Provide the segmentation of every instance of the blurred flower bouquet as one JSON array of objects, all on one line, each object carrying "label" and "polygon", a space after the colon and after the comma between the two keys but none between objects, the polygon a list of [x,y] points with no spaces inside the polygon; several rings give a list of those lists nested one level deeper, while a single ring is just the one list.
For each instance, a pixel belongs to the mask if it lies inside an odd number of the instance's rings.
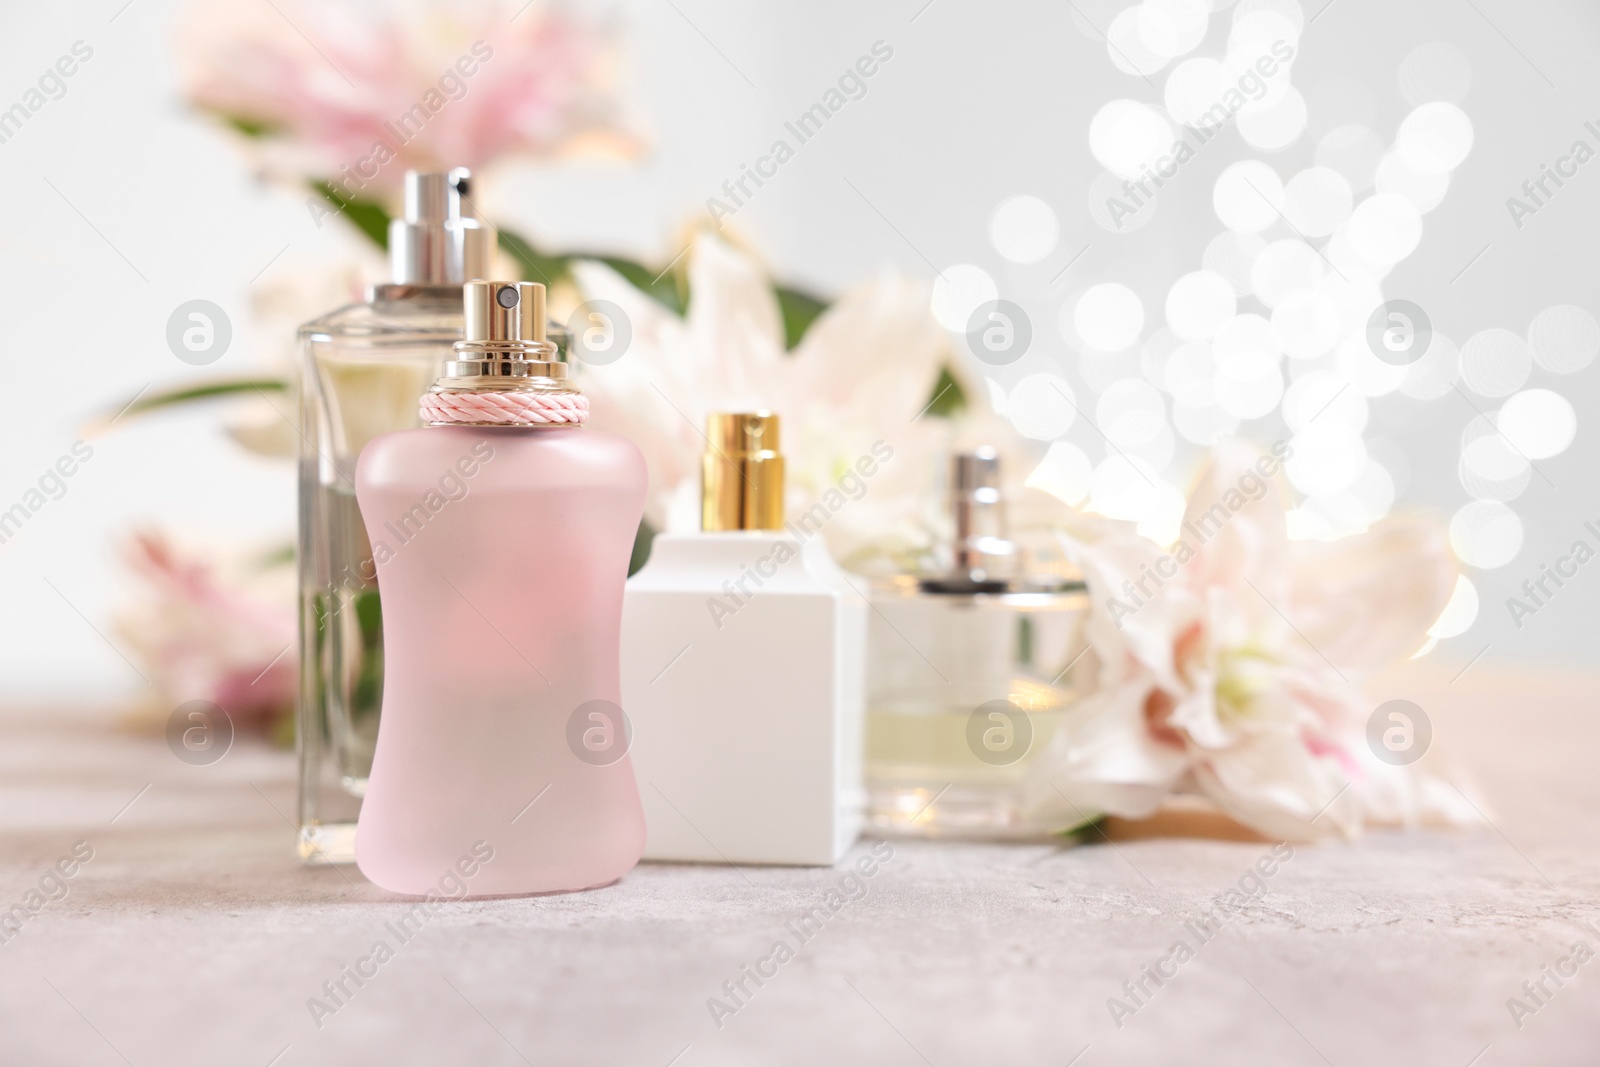
[{"label": "blurred flower bouquet", "polygon": [[[227,429],[237,443],[257,454],[291,459],[299,448],[291,340],[299,323],[362,294],[363,283],[377,276],[400,183],[407,168],[473,167],[475,178],[516,161],[635,157],[644,149],[615,92],[618,44],[608,28],[543,0],[505,4],[414,0],[374,8],[349,1],[282,0],[267,6],[195,5],[179,29],[181,78],[190,103],[227,129],[265,180],[303,193],[316,225],[340,225],[359,236],[348,259],[307,270],[270,272],[253,287],[253,324],[282,371],[191,383],[141,395],[125,407],[130,415],[198,401],[236,399]],[[846,303],[803,343],[827,305],[814,295],[770,282],[749,256],[708,238],[663,270],[615,256],[543,251],[515,231],[497,225],[504,270],[551,287],[553,310],[602,293],[625,307],[636,323],[636,353],[619,366],[585,376],[602,426],[626,420],[652,456],[655,493],[642,539],[681,516],[700,448],[698,428],[708,410],[782,395],[798,402],[787,409],[820,467],[802,471],[794,490],[804,493],[828,478],[826,468],[868,432],[868,408],[893,396],[912,437],[934,442],[939,416],[959,408],[963,394],[952,380],[939,381],[946,343],[927,316],[927,295],[920,283],[888,278]],[[294,629],[293,595],[250,600],[227,629],[218,627],[214,612],[244,603],[246,568],[189,555],[157,534],[131,538],[125,555],[155,595],[128,616],[142,658],[169,703],[204,695],[233,694],[232,673],[250,671],[255,655]],[[261,681],[249,686],[246,724],[288,720],[293,688]],[[898,491],[882,493],[888,522],[909,543],[915,523],[892,514],[891,501],[918,498]],[[689,402],[688,376],[696,378],[691,426],[660,397]],[[825,433],[827,418],[850,431],[827,448],[809,447]],[[271,554],[287,591],[292,551]],[[860,547],[882,534],[842,525]],[[292,652],[274,664],[267,681],[295,668]],[[858,386],[871,377],[874,391],[849,389],[850,363]],[[132,621],[154,613],[160,626]]]},{"label": "blurred flower bouquet", "polygon": [[188,700],[206,700],[225,709],[238,729],[260,732],[282,730],[287,724],[286,710],[294,700],[297,674],[294,656],[293,573],[282,556],[222,560],[178,547],[162,534],[141,530],[125,545],[124,560],[141,587],[138,602],[119,613],[113,625],[122,641],[142,662],[156,692],[150,710],[152,721],[164,722],[169,709]]},{"label": "blurred flower bouquet", "polygon": [[[632,157],[641,145],[622,117],[614,85],[615,42],[601,27],[545,2],[515,4],[405,0],[380,6],[281,0],[269,5],[197,5],[180,36],[180,58],[187,95],[195,106],[225,122],[248,141],[263,173],[274,178],[308,183],[338,207],[353,205],[352,220],[366,231],[376,220],[374,210],[397,191],[406,170],[480,169],[510,158],[559,159],[580,156]],[[381,244],[387,233],[375,228],[369,234]]]},{"label": "blurred flower bouquet", "polygon": [[1164,548],[1118,524],[1080,527],[1063,538],[1068,553],[1083,569],[1092,597],[1087,639],[1095,658],[1086,694],[1033,768],[1036,803],[1061,810],[1064,822],[1092,810],[1133,818],[1148,818],[1175,794],[1203,797],[1229,818],[1264,835],[1291,840],[1357,832],[1365,822],[1413,825],[1427,821],[1462,824],[1476,821],[1471,803],[1446,782],[1381,760],[1367,736],[1371,707],[1357,683],[1383,666],[1418,652],[1452,595],[1459,571],[1440,524],[1418,519],[1386,519],[1364,533],[1329,542],[1289,541],[1280,472],[1286,448],[1259,458],[1235,443],[1220,446],[1190,495],[1177,542]]}]

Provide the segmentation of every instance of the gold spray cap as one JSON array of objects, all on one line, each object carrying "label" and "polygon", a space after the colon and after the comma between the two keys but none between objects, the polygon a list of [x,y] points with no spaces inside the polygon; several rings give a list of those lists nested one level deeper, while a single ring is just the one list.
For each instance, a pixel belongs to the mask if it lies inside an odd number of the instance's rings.
[{"label": "gold spray cap", "polygon": [[490,281],[475,279],[463,285],[464,338],[454,343],[454,359],[446,363],[436,388],[515,389],[558,386],[567,391],[577,391],[566,383],[568,366],[558,358],[556,345],[546,339],[545,290],[543,284],[518,281]]},{"label": "gold spray cap", "polygon": [[490,343],[545,342],[545,287],[540,283],[470,280],[463,286],[464,338],[467,342]]},{"label": "gold spray cap", "polygon": [[707,418],[708,447],[702,458],[702,529],[706,531],[750,530],[776,530],[784,526],[784,459],[779,450],[779,416],[769,411],[737,413],[714,413]]}]

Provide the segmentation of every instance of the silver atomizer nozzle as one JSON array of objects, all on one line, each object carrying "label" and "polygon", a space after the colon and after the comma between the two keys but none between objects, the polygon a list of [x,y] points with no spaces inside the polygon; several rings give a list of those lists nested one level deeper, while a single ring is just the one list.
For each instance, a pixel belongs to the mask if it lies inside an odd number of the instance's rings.
[{"label": "silver atomizer nozzle", "polygon": [[490,271],[490,255],[497,239],[492,228],[470,214],[470,172],[464,167],[447,172],[406,172],[404,187],[404,215],[390,222],[389,241],[392,286],[457,286],[471,279],[485,277]]},{"label": "silver atomizer nozzle", "polygon": [[927,592],[956,593],[1003,592],[1011,588],[1017,566],[1016,546],[1010,541],[1007,532],[998,453],[993,447],[985,446],[953,456],[951,466],[950,504],[953,535],[949,549],[948,572],[922,579],[922,586]]}]

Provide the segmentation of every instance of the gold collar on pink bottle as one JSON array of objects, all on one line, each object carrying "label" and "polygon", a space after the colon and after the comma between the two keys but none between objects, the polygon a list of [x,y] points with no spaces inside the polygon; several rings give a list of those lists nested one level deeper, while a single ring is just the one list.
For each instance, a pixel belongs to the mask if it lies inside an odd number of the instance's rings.
[{"label": "gold collar on pink bottle", "polygon": [[456,359],[446,363],[443,374],[420,400],[420,416],[426,425],[514,425],[552,427],[580,426],[588,419],[588,400],[567,380],[567,364],[559,359],[556,346],[545,339],[545,287],[539,283],[473,280],[463,286],[465,337],[454,345]]}]

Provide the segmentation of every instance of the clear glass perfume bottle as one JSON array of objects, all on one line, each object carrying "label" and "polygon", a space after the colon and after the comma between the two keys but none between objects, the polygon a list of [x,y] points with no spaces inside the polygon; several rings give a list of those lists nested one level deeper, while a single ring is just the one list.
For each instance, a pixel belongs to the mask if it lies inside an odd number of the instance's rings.
[{"label": "clear glass perfume bottle", "polygon": [[301,450],[299,476],[300,685],[296,715],[300,763],[298,854],[305,863],[354,862],[354,820],[367,784],[382,697],[384,653],[381,613],[372,551],[356,505],[353,479],[361,449],[381,433],[420,426],[417,399],[437,377],[462,334],[462,282],[488,274],[494,231],[461,213],[469,175],[460,171],[406,174],[404,215],[390,226],[391,283],[374,286],[366,301],[339,309],[302,326]]},{"label": "clear glass perfume bottle", "polygon": [[863,816],[862,729],[866,603],[850,586],[807,518],[784,522],[784,458],[778,448],[779,418],[767,411],[710,415],[702,464],[702,530],[656,536],[646,565],[628,582],[624,603],[623,702],[635,725],[634,752],[648,827],[646,858],[655,860],[810,865],[836,864],[858,837]]},{"label": "clear glass perfume bottle", "polygon": [[[380,435],[360,455],[355,488],[380,581],[387,657],[381,727],[354,840],[361,873],[386,890],[418,895],[434,892],[464,864],[475,867],[466,893],[487,896],[576,890],[611,883],[638,862],[646,829],[628,752],[628,728],[620,708],[619,637],[624,583],[646,491],[645,462],[636,445],[621,436],[582,428],[588,409],[545,336],[542,285],[474,280],[464,285],[464,338],[422,404],[425,427]],[[486,851],[493,862],[469,862]]]},{"label": "clear glass perfume bottle", "polygon": [[997,453],[988,447],[953,457],[951,496],[953,541],[925,573],[903,575],[874,584],[868,642],[866,762],[870,827],[878,832],[983,837],[1026,837],[1061,831],[1059,823],[1038,823],[1030,817],[1026,779],[1029,761],[1044,748],[1075,699],[1074,675],[1084,644],[1082,629],[1088,605],[1082,582],[1056,575],[1026,575],[1027,562],[1007,535]]}]

